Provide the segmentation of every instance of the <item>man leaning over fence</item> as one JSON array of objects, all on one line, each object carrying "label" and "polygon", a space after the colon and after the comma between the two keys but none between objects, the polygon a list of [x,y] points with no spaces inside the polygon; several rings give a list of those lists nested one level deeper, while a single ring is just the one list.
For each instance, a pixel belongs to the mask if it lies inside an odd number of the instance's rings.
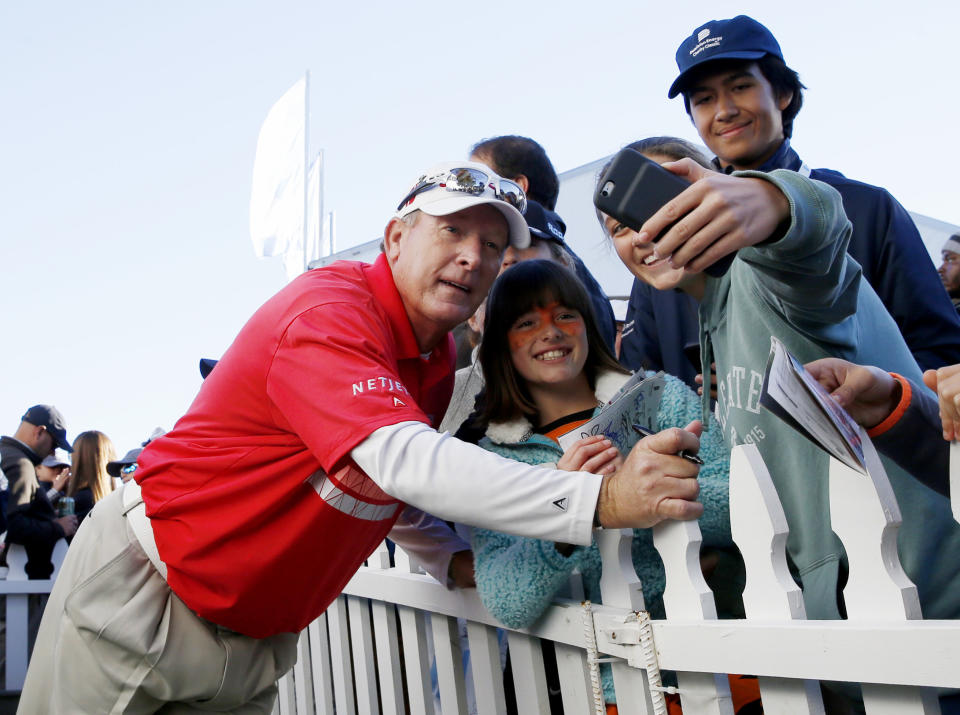
[{"label": "man leaning over fence", "polygon": [[243,328],[174,430],[145,447],[134,479],[95,507],[76,536],[51,596],[20,702],[20,712],[153,712],[172,702],[211,711],[271,712],[278,679],[295,661],[297,633],[323,612],[390,529],[406,502],[451,520],[586,546],[595,525],[646,527],[667,518],[693,519],[701,515],[695,467],[674,453],[699,446],[695,435],[675,428],[639,442],[616,474],[606,477],[534,467],[505,459],[431,429],[442,416],[452,388],[452,327],[468,318],[487,294],[508,243],[522,248],[529,240],[522,190],[481,164],[462,162],[437,166],[421,176],[386,225],[383,253],[373,265],[341,262],[303,274],[263,305]]}]

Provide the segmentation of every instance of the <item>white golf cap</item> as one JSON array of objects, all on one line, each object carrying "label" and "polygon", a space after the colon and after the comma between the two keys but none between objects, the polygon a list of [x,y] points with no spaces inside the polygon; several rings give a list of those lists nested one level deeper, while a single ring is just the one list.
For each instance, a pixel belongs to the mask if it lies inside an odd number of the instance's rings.
[{"label": "white golf cap", "polygon": [[526,198],[521,187],[509,180],[503,179],[484,164],[468,161],[439,163],[421,174],[413,184],[398,208],[395,217],[401,218],[417,210],[432,216],[446,216],[477,205],[490,204],[502,213],[508,224],[510,245],[519,249],[528,248],[530,241],[530,231],[521,209],[526,207]]}]

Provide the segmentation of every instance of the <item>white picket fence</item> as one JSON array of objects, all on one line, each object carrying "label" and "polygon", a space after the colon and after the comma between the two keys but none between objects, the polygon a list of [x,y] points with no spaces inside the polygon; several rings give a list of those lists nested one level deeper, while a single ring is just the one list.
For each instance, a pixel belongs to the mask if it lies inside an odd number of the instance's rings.
[{"label": "white picket fence", "polygon": [[[916,590],[903,572],[895,553],[900,514],[888,481],[870,442],[865,439],[869,478],[832,459],[830,469],[831,521],[847,552],[851,569],[844,592],[847,621],[806,621],[802,596],[789,574],[785,554],[787,527],[781,504],[757,449],[750,444],[735,448],[731,461],[730,494],[733,536],[746,563],[745,620],[717,620],[715,604],[699,568],[700,531],[695,522],[674,522],[655,527],[654,540],[666,569],[665,620],[649,621],[643,612],[642,592],[630,559],[630,530],[596,531],[603,559],[602,606],[559,598],[532,628],[507,631],[518,713],[550,713],[540,638],[554,642],[565,714],[594,713],[590,660],[611,659],[620,715],[665,714],[657,671],[675,670],[684,715],[717,715],[733,713],[726,673],[757,675],[766,713],[825,713],[819,680],[859,683],[868,715],[939,714],[936,688],[960,688],[960,621],[921,620]],[[300,636],[298,665],[281,682],[276,714],[436,713],[430,670],[434,665],[443,715],[469,712],[457,619],[466,621],[477,712],[506,712],[497,629],[501,625],[486,612],[474,590],[449,591],[421,572],[398,550],[394,568],[384,546],[357,573],[334,604]]]},{"label": "white picket fence", "polygon": [[[786,519],[764,464],[752,444],[735,448],[731,462],[730,490],[732,533],[746,563],[745,620],[717,620],[713,598],[702,576],[699,559],[700,533],[695,521],[656,526],[654,540],[666,568],[665,620],[651,622],[644,615],[642,592],[630,559],[631,530],[597,530],[604,565],[601,586],[603,605],[559,598],[531,629],[507,631],[518,713],[550,713],[540,638],[554,643],[565,714],[594,713],[595,700],[590,665],[596,659],[611,659],[621,715],[665,714],[657,671],[675,670],[685,715],[733,713],[725,673],[758,675],[765,713],[825,713],[818,680],[860,682],[866,711],[871,715],[938,714],[935,688],[960,688],[960,621],[921,621],[917,594],[896,560],[896,531],[901,518],[888,481],[867,439],[868,478],[833,460],[830,469],[831,521],[845,547],[851,567],[844,594],[849,621],[806,621],[802,597],[785,564]],[[433,666],[443,715],[469,712],[458,619],[466,623],[476,708],[479,713],[506,712],[497,623],[487,612],[474,590],[448,590],[417,569],[399,549],[392,568],[385,545],[373,554],[326,613],[300,635],[298,664],[280,682],[277,715],[397,713],[436,714],[431,672]],[[26,581],[12,563],[10,577],[0,581],[0,595],[6,595],[6,690],[20,690],[26,671],[27,595],[49,592],[53,581]]]},{"label": "white picket fence", "polygon": [[5,632],[2,646],[5,660],[3,690],[10,691],[18,691],[22,689],[28,663],[28,645],[29,599],[32,594],[49,594],[51,590],[67,550],[67,543],[63,538],[55,544],[51,558],[54,568],[49,580],[28,580],[25,570],[27,559],[26,551],[22,546],[11,544],[7,556],[7,573],[0,581],[0,596],[5,596]]}]

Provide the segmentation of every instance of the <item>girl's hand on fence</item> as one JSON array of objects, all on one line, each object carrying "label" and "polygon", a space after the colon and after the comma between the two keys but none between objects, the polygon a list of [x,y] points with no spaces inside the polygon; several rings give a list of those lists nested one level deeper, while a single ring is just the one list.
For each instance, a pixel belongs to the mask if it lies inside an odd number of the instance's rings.
[{"label": "girl's hand on fence", "polygon": [[867,428],[872,428],[887,418],[899,403],[902,392],[900,383],[887,372],[875,367],[858,365],[838,358],[824,358],[804,365],[808,372],[830,393],[832,398],[849,413],[857,423]]},{"label": "girl's hand on fence", "polygon": [[698,451],[702,424],[695,420],[684,429],[672,428],[644,438],[638,442],[627,456],[621,468],[612,475],[604,476],[597,505],[597,515],[601,525],[608,528],[647,528],[667,519],[693,520],[702,515],[704,506],[696,501],[699,491],[697,476],[700,467],[677,454],[683,450],[693,453]]},{"label": "girl's hand on fence", "polygon": [[938,394],[939,400],[939,408],[944,439],[951,441],[960,438],[960,364],[925,371],[923,378],[924,383]]},{"label": "girl's hand on fence", "polygon": [[453,554],[448,569],[448,575],[456,588],[476,588],[473,550],[464,550]]},{"label": "girl's hand on fence", "polygon": [[569,447],[557,463],[557,469],[569,471],[584,471],[599,475],[612,474],[623,464],[623,457],[620,452],[609,439],[601,435],[597,435],[580,439]]}]

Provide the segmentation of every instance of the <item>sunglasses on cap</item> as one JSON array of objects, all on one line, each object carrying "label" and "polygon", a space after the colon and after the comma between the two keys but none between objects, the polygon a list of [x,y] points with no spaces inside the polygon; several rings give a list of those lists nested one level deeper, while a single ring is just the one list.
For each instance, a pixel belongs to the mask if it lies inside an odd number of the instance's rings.
[{"label": "sunglasses on cap", "polygon": [[398,212],[415,199],[418,194],[435,189],[444,189],[448,191],[465,193],[477,196],[484,194],[488,190],[492,191],[495,197],[510,204],[523,214],[526,209],[526,197],[522,187],[510,180],[469,167],[447,169],[441,173],[423,177],[396,207]]}]

